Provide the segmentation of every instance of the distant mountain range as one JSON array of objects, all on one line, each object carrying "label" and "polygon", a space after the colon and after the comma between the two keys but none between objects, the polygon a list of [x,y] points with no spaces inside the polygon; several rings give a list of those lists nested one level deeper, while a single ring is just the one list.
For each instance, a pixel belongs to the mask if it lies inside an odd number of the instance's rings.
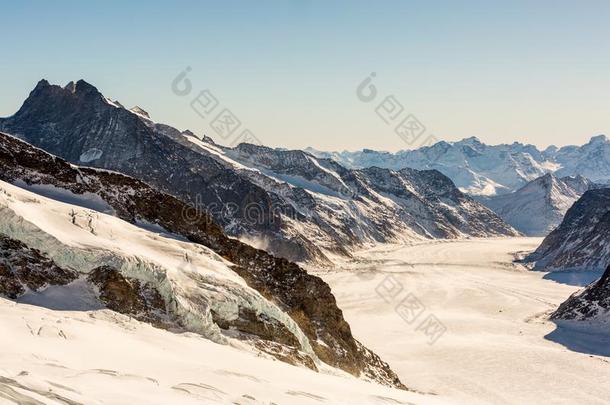
[{"label": "distant mountain range", "polygon": [[581,146],[549,147],[541,151],[533,145],[519,143],[495,145],[487,145],[474,137],[455,142],[441,142],[414,150],[406,150],[395,153],[375,151],[366,149],[355,152],[323,152],[310,148],[306,151],[320,158],[330,158],[348,168],[381,167],[395,170],[407,167],[423,170],[428,169],[435,169],[446,175],[464,192],[469,194],[490,196],[512,192],[524,186],[529,182],[551,172],[557,177],[581,175],[596,183],[610,183],[610,142],[604,134],[590,138],[589,142]]},{"label": "distant mountain range", "polygon": [[61,87],[42,80],[36,86],[17,113],[0,121],[0,129],[73,163],[117,171],[135,177],[210,213],[228,234],[291,260],[321,264],[328,263],[333,255],[348,257],[353,248],[376,242],[395,242],[428,238],[448,238],[517,235],[516,231],[490,210],[457,189],[451,180],[436,170],[396,169],[370,167],[359,169],[349,169],[330,159],[320,158],[303,151],[289,151],[248,144],[228,148],[217,145],[209,138],[197,138],[189,131],[180,131],[167,125],[155,123],[141,107],[126,109],[119,103],[106,98],[93,86],[81,80]]}]

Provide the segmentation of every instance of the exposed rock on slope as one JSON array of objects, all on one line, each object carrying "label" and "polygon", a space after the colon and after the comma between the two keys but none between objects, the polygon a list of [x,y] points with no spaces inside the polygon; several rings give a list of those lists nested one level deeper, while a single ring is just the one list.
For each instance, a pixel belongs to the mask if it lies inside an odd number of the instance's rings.
[{"label": "exposed rock on slope", "polygon": [[566,212],[579,197],[592,186],[591,182],[581,176],[558,178],[551,174],[547,174],[530,182],[513,193],[478,199],[516,229],[529,236],[544,236],[560,224]]},{"label": "exposed rock on slope", "polygon": [[[402,386],[397,377],[383,361],[353,338],[350,328],[339,309],[328,285],[319,278],[308,274],[295,264],[225,236],[222,230],[206,213],[186,204],[175,197],[159,192],[142,182],[117,173],[88,168],[79,168],[8,135],[0,135],[0,179],[57,199],[90,208],[111,213],[126,221],[172,233],[208,247],[231,263],[231,269],[244,279],[247,284],[276,305],[295,322],[305,335],[315,354],[321,361],[359,376],[363,376],[382,383],[394,386]],[[266,334],[272,323],[266,323],[264,318],[257,319],[258,327],[253,322],[253,313],[243,309],[236,318],[222,320],[212,313],[215,322],[246,334],[256,331]],[[276,337],[282,341],[291,340],[278,328]]]},{"label": "exposed rock on slope", "polygon": [[37,250],[28,248],[26,245],[19,241],[0,234],[0,295],[14,299],[20,297],[28,291],[37,291],[51,285],[65,285],[75,280],[79,276],[76,272],[58,267],[54,262]]},{"label": "exposed rock on slope", "polygon": [[597,320],[606,322],[610,322],[610,264],[600,279],[586,287],[585,289],[573,295],[560,306],[552,315],[552,319],[557,320]]},{"label": "exposed rock on slope", "polygon": [[524,261],[528,262],[534,262],[536,267],[551,270],[565,270],[569,269],[586,270],[604,270],[610,261],[610,188],[586,191],[582,196],[567,212],[561,224],[546,237],[536,251],[529,255]]},{"label": "exposed rock on slope", "polygon": [[243,144],[234,149],[222,148],[205,138],[202,142],[187,131],[183,132],[166,125],[154,123],[140,107],[130,111],[104,97],[90,84],[80,80],[63,88],[41,81],[14,116],[0,120],[0,128],[71,162],[119,171],[143,180],[160,189],[208,211],[229,235],[257,241],[271,253],[297,261],[326,263],[330,254],[349,255],[349,248],[368,243],[443,237],[514,235],[515,231],[487,209],[463,195],[442,175],[428,172],[379,170],[348,170],[331,161],[317,158],[301,151],[285,151]]}]

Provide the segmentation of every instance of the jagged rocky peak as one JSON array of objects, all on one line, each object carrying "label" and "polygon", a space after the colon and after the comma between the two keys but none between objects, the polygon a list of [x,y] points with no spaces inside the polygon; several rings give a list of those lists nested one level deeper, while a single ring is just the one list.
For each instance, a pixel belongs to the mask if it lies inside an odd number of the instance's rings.
[{"label": "jagged rocky peak", "polygon": [[48,80],[47,80],[43,78],[37,83],[33,90],[34,91],[38,90],[51,86],[51,85]]},{"label": "jagged rocky peak", "polygon": [[482,146],[484,145],[479,138],[475,136],[470,136],[472,137],[465,138],[458,142],[459,143],[470,146],[477,147]]},{"label": "jagged rocky peak", "polygon": [[70,81],[65,87],[64,85],[64,89],[69,91],[73,93],[76,91],[76,83],[74,81]]},{"label": "jagged rocky peak", "polygon": [[150,119],[150,117],[149,113],[140,107],[138,106],[134,106],[134,107],[130,109],[130,111],[136,114],[144,117],[148,119]]},{"label": "jagged rocky peak", "polygon": [[31,114],[36,114],[43,110],[46,114],[59,113],[63,113],[66,109],[90,106],[97,106],[105,100],[97,88],[81,79],[75,82],[71,81],[64,87],[58,85],[50,84],[45,78],[38,82],[38,83],[15,116],[27,119],[34,119]]},{"label": "jagged rocky peak", "polygon": [[563,183],[567,185],[580,195],[588,190],[594,188],[598,188],[592,181],[585,177],[579,174],[571,176],[565,176],[560,179]]},{"label": "jagged rocky peak", "polygon": [[207,135],[203,135],[203,137],[201,137],[190,130],[189,131],[188,129],[181,132],[181,135],[188,137],[194,138],[199,140],[210,145],[218,146],[216,143],[212,138]]},{"label": "jagged rocky peak", "polygon": [[592,144],[602,144],[607,143],[609,142],[608,137],[604,134],[601,134],[594,136],[590,139],[589,143]]}]

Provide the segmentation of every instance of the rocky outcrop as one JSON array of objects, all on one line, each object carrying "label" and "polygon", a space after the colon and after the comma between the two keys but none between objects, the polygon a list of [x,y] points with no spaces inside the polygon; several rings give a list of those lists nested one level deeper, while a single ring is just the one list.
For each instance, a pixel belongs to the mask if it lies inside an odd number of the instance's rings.
[{"label": "rocky outcrop", "polygon": [[418,169],[435,169],[447,176],[463,191],[473,195],[490,196],[513,192],[545,174],[552,173],[559,178],[569,176],[583,176],[596,183],[607,185],[610,181],[610,142],[605,135],[599,135],[591,138],[589,142],[580,146],[549,147],[541,151],[534,145],[515,142],[511,144],[488,145],[473,137],[454,142],[440,141],[432,145],[410,150],[405,150],[392,153],[367,149],[353,152],[323,152],[312,149],[306,149],[317,157],[331,158],[346,167],[351,168],[381,167],[397,170],[407,167]]},{"label": "rocky outcrop", "polygon": [[19,241],[0,234],[0,295],[13,299],[17,298],[29,291],[38,291],[48,286],[55,285],[65,285],[75,280],[79,276],[76,272],[59,267],[50,259],[37,250],[29,247]]},{"label": "rocky outcrop", "polygon": [[162,296],[154,287],[149,284],[136,279],[131,279],[122,275],[117,269],[107,266],[101,266],[92,270],[87,276],[87,280],[96,287],[98,292],[100,301],[108,308],[116,312],[133,316],[140,320],[159,325],[167,325],[162,321],[167,317],[166,310],[166,304]]},{"label": "rocky outcrop", "polygon": [[603,271],[610,262],[610,215],[610,189],[596,189],[585,192],[579,200],[569,209],[560,225],[548,235],[534,252],[525,258],[525,262],[533,263],[537,269],[554,270],[596,270]]},{"label": "rocky outcrop", "polygon": [[[61,191],[69,196],[70,201],[87,206],[93,203],[105,206],[117,216],[131,223],[146,223],[161,227],[167,231],[208,247],[233,264],[231,268],[264,297],[273,302],[290,316],[305,334],[318,358],[329,365],[342,369],[356,376],[362,376],[387,385],[403,387],[396,375],[385,362],[355,339],[329,287],[322,279],[311,275],[294,263],[282,258],[275,257],[263,251],[226,236],[223,231],[207,213],[172,196],[161,192],[140,181],[118,173],[75,166],[13,137],[0,134],[0,179],[43,193]],[[244,334],[260,333],[265,337],[277,339],[285,343],[291,338],[268,322],[265,327],[260,324],[265,319],[253,319],[251,313],[243,312],[239,320],[221,325]],[[130,292],[121,300],[127,303],[118,305],[123,308],[140,307],[144,304],[129,298]],[[116,281],[119,291],[127,288],[124,282]],[[270,348],[280,343],[266,343]],[[118,291],[116,286],[108,291]]]},{"label": "rocky outcrop", "polygon": [[567,300],[552,314],[551,319],[556,320],[600,320],[606,322],[610,322],[610,264],[600,279],[594,282],[581,291],[574,294]]}]

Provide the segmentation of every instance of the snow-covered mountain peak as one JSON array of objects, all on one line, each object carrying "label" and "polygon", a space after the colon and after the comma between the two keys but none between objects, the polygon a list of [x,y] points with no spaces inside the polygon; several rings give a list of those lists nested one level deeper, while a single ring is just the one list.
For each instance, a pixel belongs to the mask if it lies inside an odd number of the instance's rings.
[{"label": "snow-covered mountain peak", "polygon": [[145,118],[146,119],[150,119],[150,117],[149,113],[140,107],[138,106],[134,106],[134,107],[130,109],[130,111],[136,114]]},{"label": "snow-covered mountain peak", "polygon": [[433,145],[413,150],[404,150],[394,153],[370,150],[353,152],[320,152],[312,148],[307,150],[315,156],[333,159],[348,168],[361,168],[376,166],[397,170],[407,167],[418,169],[436,169],[448,177],[463,191],[473,195],[490,196],[509,193],[518,189],[527,183],[548,173],[555,173],[557,177],[581,175],[594,181],[606,182],[610,181],[610,143],[604,135],[594,136],[588,143],[581,146],[549,147],[542,151],[533,145],[516,142],[511,144],[487,145],[477,138],[472,137],[453,142],[440,141]]},{"label": "snow-covered mountain peak", "polygon": [[591,182],[582,176],[575,176],[559,178],[550,172],[540,177],[531,181],[519,189],[511,193],[489,197],[482,197],[478,199],[519,231],[531,236],[545,236],[560,223],[565,213],[582,194],[593,186]]},{"label": "snow-covered mountain peak", "polygon": [[601,135],[594,136],[592,137],[588,143],[588,144],[592,145],[596,145],[608,143],[609,141],[606,135],[604,134],[599,134]]},{"label": "snow-covered mountain peak", "polygon": [[459,141],[455,142],[455,144],[465,145],[470,146],[476,149],[477,148],[484,146],[484,145],[479,138],[475,136],[470,136],[472,137],[465,138]]}]

